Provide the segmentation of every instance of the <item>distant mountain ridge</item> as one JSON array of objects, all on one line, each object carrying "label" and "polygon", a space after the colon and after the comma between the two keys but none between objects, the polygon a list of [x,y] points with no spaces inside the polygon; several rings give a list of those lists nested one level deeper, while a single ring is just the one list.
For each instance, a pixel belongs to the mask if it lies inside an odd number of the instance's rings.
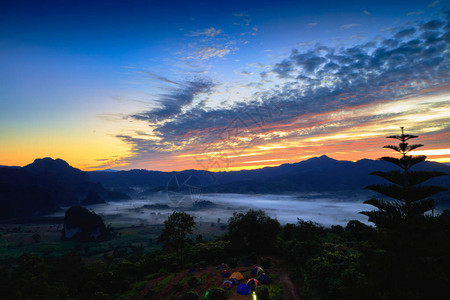
[{"label": "distant mountain ridge", "polygon": [[[178,173],[189,173],[196,177],[201,184],[205,192],[242,193],[272,193],[295,192],[325,192],[348,191],[360,191],[366,186],[371,184],[386,183],[383,179],[368,174],[375,171],[387,171],[397,169],[394,165],[378,160],[363,159],[355,162],[349,161],[339,161],[324,155],[299,162],[272,167],[267,167],[260,169],[223,172],[208,172],[200,170],[187,170],[179,172],[166,172],[141,170],[119,171],[114,173],[98,171],[90,172],[92,180],[97,181],[109,188],[122,190],[138,188],[147,189],[151,192],[159,190],[164,190],[170,180]],[[426,161],[414,167],[418,170],[431,170],[444,172],[450,175],[450,166],[439,163]],[[443,176],[429,180],[429,184],[441,185],[450,189],[450,176]]]},{"label": "distant mountain ridge", "polygon": [[[178,173],[188,173],[194,177],[204,192],[229,193],[273,193],[312,192],[329,193],[346,192],[344,193],[361,192],[364,186],[386,182],[379,177],[368,175],[374,171],[386,171],[397,169],[394,165],[378,160],[363,159],[356,162],[336,160],[324,155],[299,162],[260,169],[223,172],[209,172],[201,170],[187,170],[180,172],[169,172],[140,170],[118,171],[114,172],[106,171],[85,172],[71,166],[65,160],[48,158],[38,159],[24,167],[0,167],[0,218],[41,215],[57,211],[61,206],[88,205],[113,200],[123,200],[133,198],[147,198],[149,194],[165,190],[169,183]],[[450,165],[433,162],[423,162],[414,169],[439,171],[450,174]],[[425,183],[443,186],[450,189],[450,176],[440,176]],[[442,202],[449,199],[449,192],[437,194],[437,199]]]}]

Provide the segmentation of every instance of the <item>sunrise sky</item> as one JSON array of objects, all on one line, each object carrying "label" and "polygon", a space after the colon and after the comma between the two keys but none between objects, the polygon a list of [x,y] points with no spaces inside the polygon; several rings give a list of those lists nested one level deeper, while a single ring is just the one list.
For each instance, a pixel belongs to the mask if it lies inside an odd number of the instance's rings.
[{"label": "sunrise sky", "polygon": [[295,162],[325,154],[335,159],[356,160],[395,154],[381,147],[390,141],[385,136],[400,133],[399,126],[405,126],[406,132],[421,136],[415,142],[425,144],[414,154],[426,154],[429,160],[450,163],[450,1],[331,1],[244,1],[28,1],[0,1],[0,165],[23,166],[43,157],[60,158],[83,170],[116,169],[182,170],[186,169],[229,170],[250,169]]}]

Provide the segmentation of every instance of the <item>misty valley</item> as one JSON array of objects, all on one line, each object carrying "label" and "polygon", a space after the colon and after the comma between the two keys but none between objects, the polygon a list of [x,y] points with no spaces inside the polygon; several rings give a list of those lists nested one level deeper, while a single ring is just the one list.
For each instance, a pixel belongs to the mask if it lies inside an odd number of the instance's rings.
[{"label": "misty valley", "polygon": [[[216,222],[219,218],[225,225],[234,212],[245,212],[251,209],[255,210],[262,209],[271,217],[276,218],[281,224],[296,223],[298,218],[319,223],[327,227],[334,225],[344,226],[351,220],[357,220],[369,224],[367,217],[357,213],[368,208],[367,204],[361,203],[365,198],[348,198],[336,196],[329,194],[299,194],[295,195],[227,194],[203,194],[193,199],[186,197],[186,203],[175,207],[165,193],[156,193],[148,200],[135,200],[115,201],[102,204],[89,205],[85,207],[101,215],[106,223],[135,225],[142,224],[162,224],[173,211],[184,211],[195,217],[195,221],[208,222]],[[64,211],[45,216],[52,217],[64,217]],[[360,197],[366,196],[362,194]]]}]

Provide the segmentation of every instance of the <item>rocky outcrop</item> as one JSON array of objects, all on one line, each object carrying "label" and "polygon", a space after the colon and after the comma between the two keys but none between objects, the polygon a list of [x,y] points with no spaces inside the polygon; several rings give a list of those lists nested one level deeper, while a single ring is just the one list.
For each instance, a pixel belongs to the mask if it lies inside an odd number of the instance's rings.
[{"label": "rocky outcrop", "polygon": [[73,206],[68,209],[65,214],[64,221],[64,226],[62,230],[62,240],[69,240],[73,239],[81,241],[99,241],[104,240],[109,238],[109,233],[101,217],[95,213],[90,211],[83,207],[79,206]]}]

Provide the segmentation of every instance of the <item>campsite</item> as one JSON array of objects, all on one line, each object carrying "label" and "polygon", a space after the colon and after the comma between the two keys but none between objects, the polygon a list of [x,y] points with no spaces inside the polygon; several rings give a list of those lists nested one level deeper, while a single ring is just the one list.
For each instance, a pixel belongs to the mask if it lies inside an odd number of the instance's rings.
[{"label": "campsite", "polygon": [[[253,295],[255,287],[251,288],[246,283],[255,278],[266,278],[267,281],[262,282],[258,281],[258,284],[262,284],[266,286],[271,297],[270,299],[285,299],[287,300],[299,298],[284,297],[287,289],[292,288],[290,280],[286,280],[285,275],[286,269],[280,267],[279,261],[274,261],[269,268],[263,269],[258,266],[242,266],[231,268],[224,263],[216,267],[211,266],[190,270],[184,270],[175,274],[171,274],[156,278],[148,282],[136,298],[138,300],[149,299],[150,295],[155,299],[181,299],[188,300],[194,298],[183,297],[190,289],[197,294],[200,295],[200,299],[208,300],[208,294],[215,288],[222,288],[227,291],[228,299],[238,300],[255,299]],[[228,282],[233,282],[231,286],[224,285]],[[237,289],[244,286],[247,288]],[[226,265],[226,270],[222,266]],[[164,285],[159,284],[164,281]],[[224,275],[226,271],[228,275]]]}]

